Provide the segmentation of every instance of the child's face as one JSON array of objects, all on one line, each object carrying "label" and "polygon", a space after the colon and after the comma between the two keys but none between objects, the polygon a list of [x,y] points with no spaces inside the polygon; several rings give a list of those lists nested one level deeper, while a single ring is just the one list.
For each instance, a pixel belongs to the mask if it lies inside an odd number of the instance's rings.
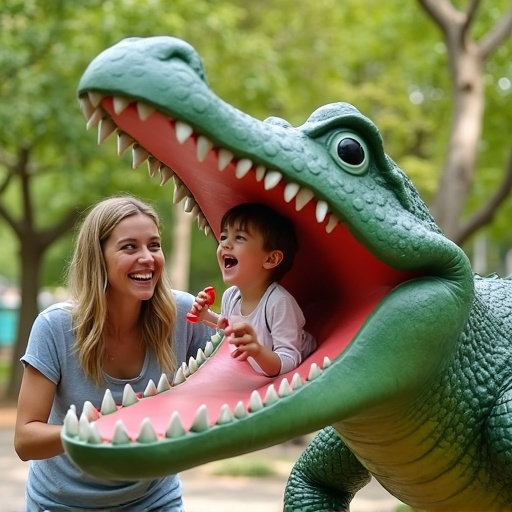
[{"label": "child's face", "polygon": [[240,287],[251,283],[259,278],[268,279],[269,270],[264,266],[268,258],[271,251],[265,250],[263,237],[260,232],[249,226],[241,230],[239,223],[231,226],[227,226],[220,234],[217,252],[217,258],[222,274],[224,282]]}]

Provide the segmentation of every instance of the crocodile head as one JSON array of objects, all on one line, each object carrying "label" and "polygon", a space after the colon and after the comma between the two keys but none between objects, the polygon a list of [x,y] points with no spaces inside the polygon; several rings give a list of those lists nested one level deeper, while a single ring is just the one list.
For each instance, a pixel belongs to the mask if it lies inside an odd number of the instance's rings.
[{"label": "crocodile head", "polygon": [[[146,161],[150,176],[159,175],[163,185],[172,177],[175,183],[174,199],[196,218],[200,228],[218,237],[221,215],[232,206],[249,200],[268,204],[295,222],[300,248],[294,266],[283,282],[305,311],[307,329],[314,334],[320,346],[297,370],[273,380],[256,374],[231,358],[219,336],[207,345],[206,353],[180,368],[169,390],[165,380],[153,395],[117,408],[105,401],[100,411],[87,405],[80,421],[70,412],[61,436],[68,455],[83,469],[100,477],[134,479],[170,474],[214,460],[260,449],[370,412],[401,397],[411,396],[424,386],[441,364],[421,361],[422,354],[434,349],[463,323],[468,310],[459,307],[471,296],[471,270],[461,250],[442,235],[409,179],[385,153],[379,131],[373,123],[347,102],[320,107],[298,128],[277,117],[259,121],[229,105],[210,90],[200,58],[190,45],[172,37],[129,38],[104,51],[91,62],[80,82],[78,92],[88,128],[98,126],[99,142],[116,132],[119,153],[132,148],[134,169]],[[425,283],[443,283],[441,293],[448,301],[439,312]]]}]

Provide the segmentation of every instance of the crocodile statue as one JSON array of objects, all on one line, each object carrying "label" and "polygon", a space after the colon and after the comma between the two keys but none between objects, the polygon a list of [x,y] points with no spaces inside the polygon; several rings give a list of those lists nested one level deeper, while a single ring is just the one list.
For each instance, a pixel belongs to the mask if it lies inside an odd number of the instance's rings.
[{"label": "crocodile statue", "polygon": [[386,155],[378,128],[349,103],[333,103],[318,108],[302,126],[294,127],[276,116],[260,121],[238,110],[210,91],[201,58],[189,44],[173,37],[127,38],[96,56],[81,78],[78,93],[88,128],[97,127],[99,143],[116,133],[118,154],[131,150],[134,169],[146,161],[150,176],[159,175],[161,184],[174,180],[174,198],[197,220],[199,228],[218,237],[221,215],[233,205],[250,200],[269,204],[296,223],[301,249],[291,272],[282,280],[304,309],[308,329],[319,341],[319,348],[293,372],[272,379],[255,373],[247,364],[232,360],[220,330],[196,356],[180,366],[174,376],[149,385],[142,398],[127,389],[122,404],[115,404],[107,389],[103,403],[76,405],[67,414],[61,436],[67,453],[80,468],[99,477],[128,480],[160,476],[185,470],[211,461],[259,450],[310,433],[317,434],[292,469],[284,494],[284,511],[348,511],[354,495],[374,477],[389,493],[415,509],[433,511],[485,511],[512,510],[512,280],[474,274],[463,250],[443,235],[406,174]]}]

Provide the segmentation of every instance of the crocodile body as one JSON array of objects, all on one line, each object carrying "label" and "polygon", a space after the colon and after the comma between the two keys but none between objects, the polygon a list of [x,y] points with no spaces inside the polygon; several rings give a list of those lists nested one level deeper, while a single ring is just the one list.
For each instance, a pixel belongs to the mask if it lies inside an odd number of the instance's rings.
[{"label": "crocodile body", "polygon": [[168,389],[166,379],[146,397],[121,404],[89,404],[66,419],[62,437],[66,452],[81,468],[100,477],[127,479],[149,478],[177,472],[214,460],[262,449],[310,432],[321,430],[296,463],[285,490],[285,511],[349,510],[351,498],[374,476],[397,499],[421,511],[499,511],[512,505],[512,394],[511,390],[512,280],[491,276],[484,278],[475,275],[464,252],[442,234],[410,180],[386,154],[377,127],[349,103],[330,104],[316,110],[302,126],[294,127],[280,118],[259,121],[230,106],[210,90],[200,58],[190,45],[172,37],[123,40],[93,59],[79,83],[79,95],[89,127],[98,126],[100,141],[117,132],[119,152],[132,147],[134,168],[147,160],[150,175],[160,174],[162,183],[175,179],[175,197],[198,221],[199,227],[217,236],[222,212],[244,200],[268,203],[296,223],[301,248],[293,268],[283,281],[305,312],[308,330],[314,334],[320,347],[293,372],[274,379],[253,373],[247,364],[232,360],[220,332],[197,358],[178,370]]}]

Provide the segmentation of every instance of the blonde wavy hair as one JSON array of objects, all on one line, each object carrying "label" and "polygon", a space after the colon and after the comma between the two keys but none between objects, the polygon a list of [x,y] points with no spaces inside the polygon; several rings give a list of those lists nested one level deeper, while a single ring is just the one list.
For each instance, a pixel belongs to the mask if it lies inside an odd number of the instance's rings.
[{"label": "blonde wavy hair", "polygon": [[[113,197],[100,201],[90,209],[81,226],[76,239],[72,258],[67,270],[67,285],[73,304],[72,314],[75,333],[75,346],[80,364],[84,371],[99,386],[104,379],[102,367],[106,352],[103,335],[107,320],[107,301],[106,296],[107,274],[103,251],[103,247],[114,229],[123,219],[141,213],[151,218],[161,233],[161,222],[154,208],[137,198],[130,195],[122,195]],[[139,320],[142,342],[153,350],[163,372],[170,373],[176,369],[176,358],[174,350],[174,332],[177,310],[168,275],[164,270],[151,299],[143,301]]]}]

